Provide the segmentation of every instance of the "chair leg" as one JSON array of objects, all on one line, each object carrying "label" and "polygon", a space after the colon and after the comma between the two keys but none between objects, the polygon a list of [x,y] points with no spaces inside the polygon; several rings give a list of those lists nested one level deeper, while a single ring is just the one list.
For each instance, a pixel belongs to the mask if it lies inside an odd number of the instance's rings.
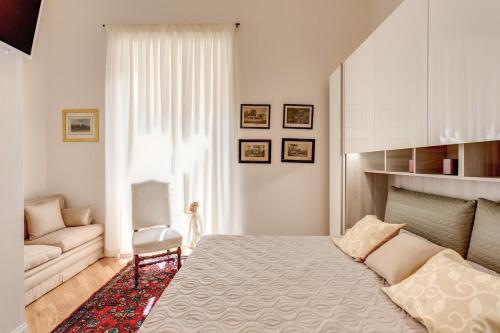
[{"label": "chair leg", "polygon": [[181,260],[181,256],[182,252],[181,247],[178,247],[177,250],[177,270],[179,270],[180,269],[182,265]]},{"label": "chair leg", "polygon": [[135,266],[134,271],[135,285],[134,283],[135,288],[137,288],[139,284],[139,257],[138,255],[134,255],[134,264]]}]

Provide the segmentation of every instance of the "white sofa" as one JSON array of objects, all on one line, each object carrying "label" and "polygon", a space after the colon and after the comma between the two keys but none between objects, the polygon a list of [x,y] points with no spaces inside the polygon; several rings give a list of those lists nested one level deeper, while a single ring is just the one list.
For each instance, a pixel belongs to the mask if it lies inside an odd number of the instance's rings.
[{"label": "white sofa", "polygon": [[[26,306],[69,279],[99,259],[103,257],[104,239],[104,227],[100,224],[93,224],[75,227],[67,227],[50,233],[32,241],[28,237],[27,226],[25,221],[24,271],[25,303]],[[61,209],[66,208],[63,195],[58,195],[40,199],[27,201],[24,205],[34,205],[43,203],[58,198]]]}]

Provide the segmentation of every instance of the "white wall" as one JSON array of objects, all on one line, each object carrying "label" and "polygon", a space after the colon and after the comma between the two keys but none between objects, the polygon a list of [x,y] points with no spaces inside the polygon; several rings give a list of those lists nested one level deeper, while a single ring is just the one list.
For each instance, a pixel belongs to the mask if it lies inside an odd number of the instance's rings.
[{"label": "white wall", "polygon": [[371,29],[374,30],[405,0],[371,0]]},{"label": "white wall", "polygon": [[38,30],[38,35],[34,47],[33,55],[32,59],[24,59],[23,64],[23,81],[24,143],[24,195],[27,200],[45,195],[47,191],[47,82],[48,78],[47,65],[47,52],[48,48],[47,37],[47,17],[43,14]]},{"label": "white wall", "polygon": [[0,266],[2,270],[0,277],[0,332],[10,332],[24,323],[23,248],[23,152],[22,75],[22,59],[15,54],[7,55],[0,50],[0,152],[1,159],[0,166],[0,254]]},{"label": "white wall", "polygon": [[[61,143],[61,110],[65,108],[99,108],[101,112],[101,134],[103,134],[105,59],[106,38],[101,24],[120,23],[238,22],[242,24],[236,35],[238,101],[248,103],[272,103],[272,119],[271,130],[240,130],[240,138],[269,138],[273,140],[273,163],[269,165],[236,165],[241,193],[242,232],[256,234],[328,234],[328,76],[370,32],[371,16],[371,4],[364,0],[252,0],[187,0],[183,1],[167,0],[46,0],[43,20],[48,21],[44,39],[49,46],[46,57],[47,70],[46,81],[47,96],[46,159],[46,190],[50,193],[60,192],[67,196],[69,205],[92,205],[99,221],[104,220],[104,135],[98,143]],[[281,137],[299,137],[316,138],[316,164],[281,164],[280,159]],[[315,104],[314,131],[285,129],[281,128],[283,103]],[[237,141],[235,137],[233,144],[236,150]]]}]

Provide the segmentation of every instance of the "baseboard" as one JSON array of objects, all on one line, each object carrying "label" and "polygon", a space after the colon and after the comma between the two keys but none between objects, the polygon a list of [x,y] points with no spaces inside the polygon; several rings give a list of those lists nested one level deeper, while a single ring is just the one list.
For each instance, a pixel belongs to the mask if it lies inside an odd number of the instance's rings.
[{"label": "baseboard", "polygon": [[12,331],[10,332],[13,333],[28,333],[28,326],[26,322],[23,323]]}]

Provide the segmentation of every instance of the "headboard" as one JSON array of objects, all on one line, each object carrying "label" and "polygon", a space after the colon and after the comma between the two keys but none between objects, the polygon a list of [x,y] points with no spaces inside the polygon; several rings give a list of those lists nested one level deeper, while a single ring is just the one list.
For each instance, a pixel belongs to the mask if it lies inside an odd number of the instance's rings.
[{"label": "headboard", "polygon": [[474,216],[476,208],[476,201],[472,200],[464,200],[426,193],[411,191],[395,187],[391,187],[389,190],[386,208],[385,221],[388,223],[403,223],[407,224],[406,229],[411,232],[427,239],[441,246],[453,249],[466,258],[474,220]]}]

